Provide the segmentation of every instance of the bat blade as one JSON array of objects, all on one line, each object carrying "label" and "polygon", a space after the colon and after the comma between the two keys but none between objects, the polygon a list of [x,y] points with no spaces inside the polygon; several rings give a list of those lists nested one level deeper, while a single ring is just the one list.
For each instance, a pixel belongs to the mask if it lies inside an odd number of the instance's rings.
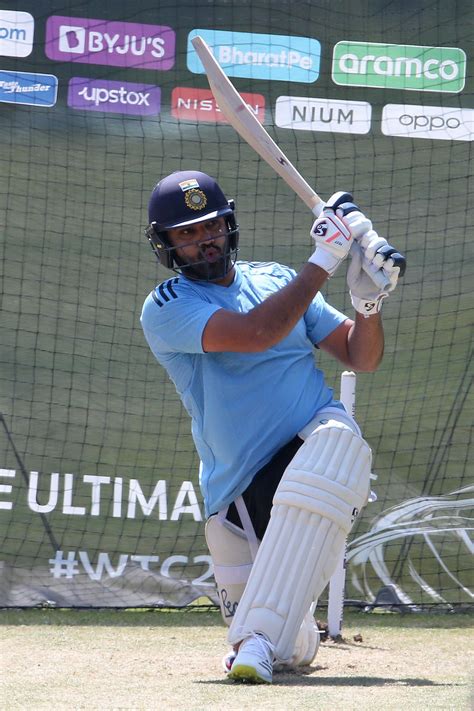
[{"label": "bat blade", "polygon": [[221,68],[205,41],[198,36],[191,40],[194,47],[205,69],[211,89],[221,112],[236,131],[285,181],[289,186],[318,217],[324,205],[322,200],[301,175],[273,140],[254,114],[249,108]]}]

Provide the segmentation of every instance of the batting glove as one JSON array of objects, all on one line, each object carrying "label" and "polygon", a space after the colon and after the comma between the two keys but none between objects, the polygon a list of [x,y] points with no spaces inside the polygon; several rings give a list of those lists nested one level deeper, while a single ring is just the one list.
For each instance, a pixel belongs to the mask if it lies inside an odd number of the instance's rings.
[{"label": "batting glove", "polygon": [[[372,223],[363,216],[359,209],[352,201],[352,194],[343,192],[337,192],[330,198],[323,209],[322,215],[314,222],[310,233],[317,247],[308,261],[319,266],[332,276],[340,264],[347,256],[355,237],[365,232],[372,227]],[[354,216],[351,221],[354,225],[354,229],[347,220],[351,215],[363,217],[360,226]],[[367,224],[363,224],[365,219]]]},{"label": "batting glove", "polygon": [[[395,289],[399,277],[403,276],[406,266],[405,257],[399,253],[382,238],[372,231],[373,235],[366,239],[367,251],[362,248],[363,239],[359,242],[353,242],[350,250],[351,260],[347,273],[347,283],[349,287],[352,305],[360,313],[366,317],[378,313],[381,309],[383,300]],[[380,288],[380,283],[385,283],[384,289]]]}]

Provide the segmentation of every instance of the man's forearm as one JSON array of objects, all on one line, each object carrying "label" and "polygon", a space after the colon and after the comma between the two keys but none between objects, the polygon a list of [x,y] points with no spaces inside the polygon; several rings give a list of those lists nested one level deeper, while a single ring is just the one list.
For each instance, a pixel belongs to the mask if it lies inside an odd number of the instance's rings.
[{"label": "man's forearm", "polygon": [[359,371],[371,372],[376,370],[382,359],[384,350],[384,334],[381,316],[379,313],[367,318],[361,314],[356,313],[354,324],[348,334],[347,345],[349,358],[353,368]]}]

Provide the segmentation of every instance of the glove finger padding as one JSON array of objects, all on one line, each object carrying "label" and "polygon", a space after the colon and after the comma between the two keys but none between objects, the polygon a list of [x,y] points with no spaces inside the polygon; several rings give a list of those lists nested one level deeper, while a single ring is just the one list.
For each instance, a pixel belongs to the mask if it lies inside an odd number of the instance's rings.
[{"label": "glove finger padding", "polygon": [[[343,213],[344,217],[343,216],[344,221],[350,229],[353,238],[358,241],[365,235],[373,232],[373,228],[371,220],[364,215],[356,206],[352,206],[357,208],[349,212]],[[340,208],[336,210],[336,214],[339,214],[339,210],[345,206],[341,204]]]},{"label": "glove finger padding", "polygon": [[[386,283],[383,290],[389,293],[394,290],[397,285],[399,277],[404,275],[406,267],[406,260],[404,256],[398,252],[390,245],[386,242],[386,246],[379,247],[372,258],[367,253],[363,253],[363,268],[369,276],[380,274],[381,271],[386,278]],[[374,284],[380,283],[379,279],[374,278]]]},{"label": "glove finger padding", "polygon": [[[367,272],[369,269],[375,272],[380,270],[365,258],[363,251],[359,243],[354,242],[350,248],[351,260],[347,274],[347,283],[349,287],[352,304],[357,311],[367,317],[380,311],[383,299],[388,296],[388,290],[381,290],[371,277]],[[390,290],[395,287],[395,283],[392,287],[392,276],[399,276],[386,274],[388,282],[390,281]]]},{"label": "glove finger padding", "polygon": [[365,256],[369,261],[373,260],[378,251],[382,252],[385,248],[389,246],[386,239],[377,235],[379,234],[372,229],[357,240],[361,246]]}]

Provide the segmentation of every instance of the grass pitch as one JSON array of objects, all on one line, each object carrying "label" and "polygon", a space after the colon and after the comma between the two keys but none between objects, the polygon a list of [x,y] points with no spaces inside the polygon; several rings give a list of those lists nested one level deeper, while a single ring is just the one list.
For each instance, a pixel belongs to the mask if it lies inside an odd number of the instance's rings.
[{"label": "grass pitch", "polygon": [[474,617],[466,615],[450,616],[346,613],[343,642],[324,641],[312,666],[297,672],[275,674],[273,686],[244,686],[229,682],[221,670],[221,658],[226,650],[225,629],[218,612],[112,611],[43,610],[33,609],[25,611],[6,610],[0,616],[2,665],[1,708],[6,709],[161,709],[177,711],[197,711],[273,709],[284,711],[308,709],[328,709],[373,711],[438,709],[458,711],[472,708],[472,632]]}]

